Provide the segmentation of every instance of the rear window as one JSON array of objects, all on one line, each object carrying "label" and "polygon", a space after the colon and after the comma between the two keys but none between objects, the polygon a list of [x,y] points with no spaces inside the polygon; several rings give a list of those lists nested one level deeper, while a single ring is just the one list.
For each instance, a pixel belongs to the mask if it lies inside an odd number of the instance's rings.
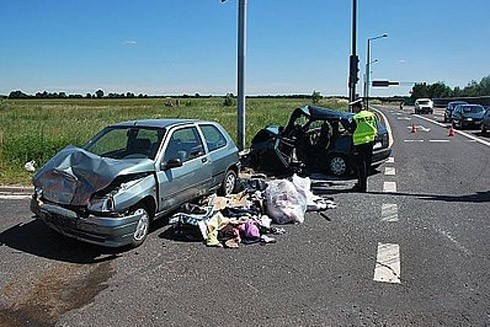
[{"label": "rear window", "polygon": [[484,111],[484,108],[480,106],[466,106],[462,108],[465,113],[479,113]]}]

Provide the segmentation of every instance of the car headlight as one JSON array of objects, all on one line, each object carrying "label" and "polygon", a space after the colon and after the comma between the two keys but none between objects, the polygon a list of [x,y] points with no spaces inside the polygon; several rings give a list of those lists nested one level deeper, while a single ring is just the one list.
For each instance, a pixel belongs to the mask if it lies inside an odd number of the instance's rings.
[{"label": "car headlight", "polygon": [[88,208],[88,210],[98,212],[111,212],[115,210],[114,201],[112,194],[108,194],[106,195],[93,197],[90,201]]},{"label": "car headlight", "polygon": [[473,121],[473,118],[465,118],[466,121]]}]

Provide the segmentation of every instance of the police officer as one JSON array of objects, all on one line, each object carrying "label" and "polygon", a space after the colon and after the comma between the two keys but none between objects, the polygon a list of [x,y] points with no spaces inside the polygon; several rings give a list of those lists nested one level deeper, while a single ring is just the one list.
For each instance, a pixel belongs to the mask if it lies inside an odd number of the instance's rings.
[{"label": "police officer", "polygon": [[364,109],[362,99],[360,99],[350,103],[355,114],[352,119],[353,119],[351,129],[352,134],[353,132],[353,139],[354,153],[356,158],[356,162],[358,182],[353,190],[361,192],[367,192],[367,179],[372,161],[373,148],[377,132],[376,116],[373,113]]}]

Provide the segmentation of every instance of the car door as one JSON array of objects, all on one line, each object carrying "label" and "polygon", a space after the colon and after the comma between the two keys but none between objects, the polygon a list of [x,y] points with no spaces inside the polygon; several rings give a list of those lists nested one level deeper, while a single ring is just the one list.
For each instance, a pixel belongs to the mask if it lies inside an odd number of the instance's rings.
[{"label": "car door", "polygon": [[[173,209],[184,203],[208,193],[209,185],[211,178],[211,163],[205,149],[201,138],[195,125],[173,129],[165,139],[166,144],[157,171],[159,202],[159,207],[160,211]],[[170,160],[174,160],[174,164],[170,168],[168,164]],[[180,160],[181,165],[175,165],[175,159]]]}]

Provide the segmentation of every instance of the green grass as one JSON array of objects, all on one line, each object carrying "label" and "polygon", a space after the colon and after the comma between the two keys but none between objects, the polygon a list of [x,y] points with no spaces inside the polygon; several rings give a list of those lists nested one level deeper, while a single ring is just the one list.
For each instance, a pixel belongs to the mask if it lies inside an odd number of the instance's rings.
[{"label": "green grass", "polygon": [[[0,100],[0,184],[29,184],[32,175],[24,170],[24,165],[27,161],[36,160],[38,168],[57,152],[69,144],[80,146],[102,128],[112,123],[129,120],[159,118],[190,118],[216,121],[223,125],[235,140],[237,132],[237,117],[236,106],[226,108],[223,104],[223,98],[200,98],[180,99],[180,107],[167,107],[163,105],[168,99],[86,99]],[[253,136],[262,128],[270,124],[284,125],[293,109],[309,103],[307,99],[261,99],[253,98],[246,101],[246,146],[250,145]],[[317,105],[344,110],[348,107],[345,101],[323,100]]]}]

